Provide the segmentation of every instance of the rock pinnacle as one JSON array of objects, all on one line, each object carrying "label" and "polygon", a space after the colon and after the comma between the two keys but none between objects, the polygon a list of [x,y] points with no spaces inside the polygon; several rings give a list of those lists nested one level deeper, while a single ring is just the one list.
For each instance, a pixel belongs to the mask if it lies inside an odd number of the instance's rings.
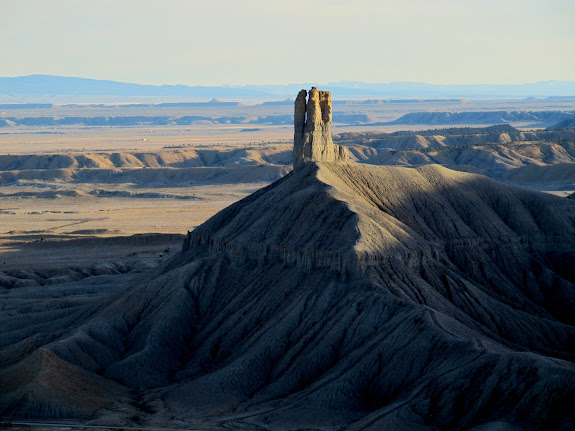
[{"label": "rock pinnacle", "polygon": [[318,91],[316,87],[312,87],[306,104],[306,98],[308,94],[305,89],[300,91],[295,101],[294,116],[294,169],[298,169],[306,162],[310,161],[333,162],[345,162],[349,160],[347,149],[339,145],[334,144],[331,135],[331,123],[332,119],[331,106],[331,93],[327,91]]}]

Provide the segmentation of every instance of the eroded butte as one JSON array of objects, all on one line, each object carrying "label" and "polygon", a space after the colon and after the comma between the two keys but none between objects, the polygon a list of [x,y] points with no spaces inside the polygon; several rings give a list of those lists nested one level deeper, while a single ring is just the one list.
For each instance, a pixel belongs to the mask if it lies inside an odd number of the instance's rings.
[{"label": "eroded butte", "polygon": [[329,98],[312,89],[302,136],[302,92],[296,101],[296,169],[279,180],[228,207],[188,234],[181,253],[160,267],[116,290],[72,297],[65,284],[48,289],[4,289],[0,323],[0,408],[3,414],[29,418],[77,418],[102,424],[137,423],[141,426],[251,427],[259,429],[438,430],[568,430],[574,428],[575,359],[575,201],[505,185],[488,178],[432,165],[414,168],[351,164],[326,136],[327,107],[308,111]]}]

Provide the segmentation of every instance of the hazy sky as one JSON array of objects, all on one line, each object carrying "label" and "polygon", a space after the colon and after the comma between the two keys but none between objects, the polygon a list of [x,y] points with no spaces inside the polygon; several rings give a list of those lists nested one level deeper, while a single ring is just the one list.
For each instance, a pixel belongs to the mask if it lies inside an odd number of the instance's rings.
[{"label": "hazy sky", "polygon": [[413,81],[436,83],[522,83],[546,80],[575,80],[575,0],[266,0],[0,0],[0,76],[47,74],[86,77],[152,84],[273,84],[351,80],[371,82]]}]

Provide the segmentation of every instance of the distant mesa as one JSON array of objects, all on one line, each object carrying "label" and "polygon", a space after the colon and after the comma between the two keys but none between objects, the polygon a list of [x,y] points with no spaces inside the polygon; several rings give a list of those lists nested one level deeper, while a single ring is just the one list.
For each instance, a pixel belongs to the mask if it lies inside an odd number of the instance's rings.
[{"label": "distant mesa", "polygon": [[295,101],[294,114],[294,170],[299,168],[307,161],[319,162],[345,162],[349,160],[349,155],[345,147],[334,144],[331,136],[332,108],[331,93],[327,91],[318,91],[316,87],[311,88],[307,102],[308,93],[304,90],[300,91]]},{"label": "distant mesa", "polygon": [[274,106],[291,105],[295,101],[289,98],[286,98],[286,99],[279,101],[270,101],[264,102],[260,105],[265,106]]},{"label": "distant mesa", "polygon": [[380,125],[412,125],[416,124],[439,125],[487,124],[496,124],[523,123],[527,122],[532,123],[553,124],[565,120],[572,120],[575,116],[575,111],[546,110],[548,111],[472,111],[450,112],[412,112],[404,115],[397,119],[390,122],[382,123]]},{"label": "distant mesa", "polygon": [[146,106],[150,106],[171,108],[192,107],[201,107],[217,105],[218,106],[231,106],[236,107],[242,105],[238,102],[231,101],[229,102],[224,102],[214,98],[208,102],[182,102],[166,103],[162,103],[150,105],[143,105]]},{"label": "distant mesa", "polygon": [[20,103],[16,104],[0,104],[0,109],[49,109],[54,107],[54,105],[52,104],[34,103]]}]

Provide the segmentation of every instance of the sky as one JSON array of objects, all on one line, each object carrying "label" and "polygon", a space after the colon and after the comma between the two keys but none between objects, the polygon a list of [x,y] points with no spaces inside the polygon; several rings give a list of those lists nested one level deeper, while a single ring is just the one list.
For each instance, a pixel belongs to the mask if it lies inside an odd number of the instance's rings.
[{"label": "sky", "polygon": [[0,0],[0,76],[43,74],[105,79],[146,84],[229,85],[349,81],[380,83],[413,81],[440,84],[507,84],[557,80],[575,80],[575,0],[563,0],[241,0]]}]

